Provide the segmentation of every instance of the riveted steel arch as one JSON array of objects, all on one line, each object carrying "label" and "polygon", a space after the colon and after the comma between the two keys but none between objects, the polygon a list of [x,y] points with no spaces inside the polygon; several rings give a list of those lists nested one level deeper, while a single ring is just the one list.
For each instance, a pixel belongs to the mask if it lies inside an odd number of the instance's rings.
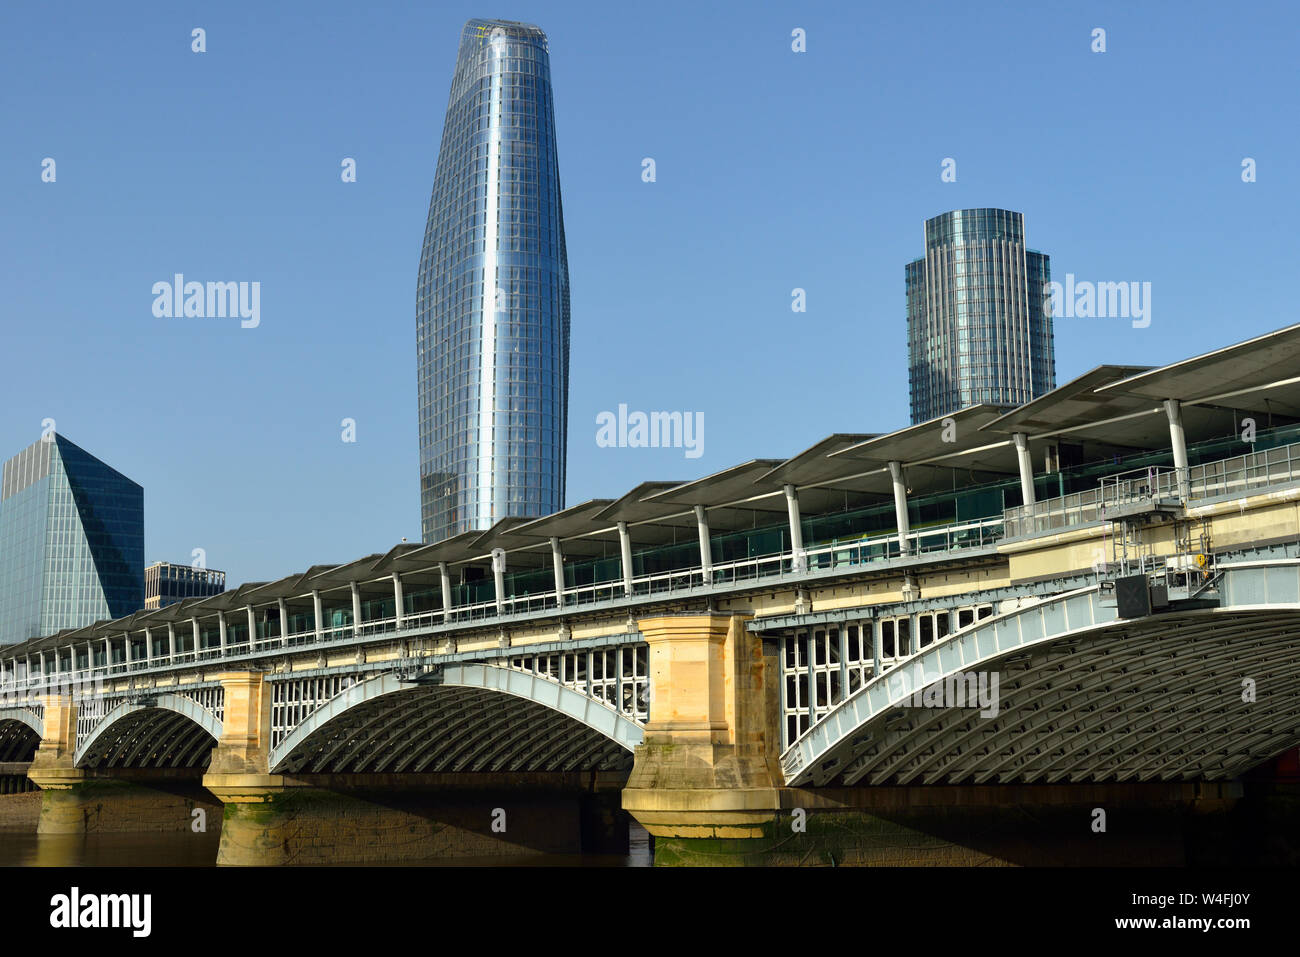
[{"label": "riveted steel arch", "polygon": [[[110,763],[136,757],[152,743],[156,744],[166,737],[166,743],[175,750],[173,766],[183,763],[191,765],[200,757],[201,746],[209,735],[214,745],[222,733],[222,721],[192,698],[173,694],[161,694],[121,702],[109,712],[77,746],[73,763],[79,767],[106,744],[108,737],[120,723],[134,715],[138,716],[133,724],[137,733],[113,746],[120,752]],[[179,717],[168,716],[148,727],[141,712],[169,712]]]},{"label": "riveted steel arch", "polygon": [[0,762],[19,762],[31,760],[44,735],[44,719],[34,711],[27,708],[16,707],[14,708],[0,708]]},{"label": "riveted steel arch", "polygon": [[[644,736],[642,727],[604,702],[532,673],[483,664],[452,664],[419,681],[403,680],[390,671],[348,687],[309,715],[270,752],[271,773],[281,773],[296,763],[379,771],[409,769],[419,772],[431,768],[464,770],[501,769],[510,765],[500,746],[505,729],[552,714],[563,719],[561,725],[586,734],[594,744],[576,756],[566,736],[541,729],[534,736],[514,736],[530,763],[565,770],[581,767],[581,759],[609,759],[615,752],[629,756]],[[412,703],[401,714],[381,714],[372,706],[382,698],[397,703],[409,697]],[[331,723],[340,724],[353,712],[357,724],[346,733],[330,737]],[[476,727],[488,737],[479,741],[465,733]],[[310,757],[303,755],[311,740],[320,748]],[[512,756],[524,757],[521,749]]]},{"label": "riveted steel arch", "polygon": [[25,725],[43,739],[44,735],[44,720],[34,712],[26,708],[0,708],[0,722],[9,721],[15,721]]},{"label": "riveted steel arch", "polygon": [[[1122,620],[1094,586],[1051,598],[969,626],[871,681],[806,732],[781,756],[785,778],[792,785],[954,783],[1225,778],[1273,756],[1300,742],[1300,656],[1292,639],[1300,620],[1295,588],[1275,588],[1274,603],[1183,610]],[[972,707],[915,707],[914,693],[967,671],[986,672],[994,666],[1003,679],[997,709],[977,717]],[[1261,695],[1247,705],[1237,686],[1243,675],[1257,679]]]}]

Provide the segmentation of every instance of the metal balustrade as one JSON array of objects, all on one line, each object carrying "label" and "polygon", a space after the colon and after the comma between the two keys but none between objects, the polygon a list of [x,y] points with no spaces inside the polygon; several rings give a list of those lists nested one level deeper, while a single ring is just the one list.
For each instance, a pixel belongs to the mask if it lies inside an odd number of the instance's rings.
[{"label": "metal balustrade", "polygon": [[[181,651],[171,655],[155,655],[83,669],[32,675],[17,679],[7,675],[0,690],[35,689],[58,685],[90,685],[97,681],[181,665],[217,661],[227,657],[329,646],[355,639],[400,634],[442,625],[484,622],[502,616],[518,617],[560,608],[553,592],[494,600],[403,615],[400,625],[395,617],[288,633],[228,644],[225,649],[214,647]],[[621,579],[564,589],[563,608],[576,610],[596,605],[684,592],[843,569],[903,557],[897,532],[854,541],[834,542],[803,549],[802,553],[787,552],[717,563],[707,578],[702,566],[638,576],[632,580],[630,594]],[[908,554],[918,555],[991,545],[1002,537],[1003,519],[995,519],[917,530],[907,534]]]},{"label": "metal balustrade", "polygon": [[[1098,488],[1043,500],[1030,505],[1009,508],[1004,513],[1006,538],[1017,538],[1105,520],[1109,510],[1145,499],[1154,501],[1180,499],[1176,469],[1166,466],[1132,470],[1101,478]],[[1300,482],[1300,442],[1192,466],[1187,471],[1188,502],[1244,493],[1252,489]]]}]

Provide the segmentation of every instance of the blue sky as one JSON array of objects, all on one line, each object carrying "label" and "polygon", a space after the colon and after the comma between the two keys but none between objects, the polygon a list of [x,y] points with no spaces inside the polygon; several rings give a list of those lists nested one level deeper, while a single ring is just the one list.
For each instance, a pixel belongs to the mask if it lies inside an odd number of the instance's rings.
[{"label": "blue sky", "polygon": [[[419,536],[414,297],[417,266],[459,30],[474,15],[532,21],[549,33],[573,300],[568,504],[619,495],[643,479],[691,479],[755,457],[787,457],[834,431],[888,431],[908,423],[903,267],[922,250],[922,220],[947,209],[998,205],[1025,213],[1029,244],[1051,255],[1053,277],[1152,283],[1151,326],[1138,330],[1125,320],[1058,320],[1056,334],[1058,382],[1105,362],[1160,364],[1299,321],[1294,305],[1298,160],[1296,10],[1290,5],[1129,4],[599,3],[228,3],[6,4],[0,15],[0,369],[0,458],[36,440],[43,420],[146,487],[146,560],[188,561],[197,547],[236,584],[357,557]],[[154,317],[152,285],[179,272],[193,279],[261,282],[261,323]],[[619,407],[704,413],[704,451],[597,448],[596,415]],[[357,183],[340,182],[341,158],[357,159]],[[790,312],[792,288],[807,290],[807,313]],[[207,53],[191,53],[192,28],[206,29]],[[1241,182],[1242,158],[1256,159],[1258,182]],[[940,182],[943,158],[957,160],[957,182]],[[791,52],[792,29],[807,31],[807,53]],[[641,181],[642,158],[656,159],[657,182]],[[55,158],[57,182],[41,182],[43,158]],[[356,443],[341,441],[342,419],[356,420]],[[1095,27],[1106,29],[1106,53],[1090,50]]]}]

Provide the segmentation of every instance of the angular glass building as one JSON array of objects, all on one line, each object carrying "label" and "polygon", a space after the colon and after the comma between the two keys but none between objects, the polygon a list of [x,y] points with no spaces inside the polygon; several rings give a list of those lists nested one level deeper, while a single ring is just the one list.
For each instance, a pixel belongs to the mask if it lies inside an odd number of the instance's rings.
[{"label": "angular glass building", "polygon": [[417,328],[422,540],[430,543],[470,530],[487,528],[505,516],[543,516],[564,507],[569,360],[570,298],[547,38],[538,27],[510,21],[473,19],[464,26],[450,92],[427,221],[417,284]]},{"label": "angular glass building", "polygon": [[4,463],[0,487],[0,645],[12,643],[130,614],[143,608],[144,507],[143,488],[60,435],[51,433]]},{"label": "angular glass building", "polygon": [[1017,406],[1055,388],[1054,344],[1050,306],[1050,264],[1048,255],[1026,248],[1022,213],[987,208],[949,211],[924,222],[925,256],[906,265],[907,316],[911,419],[914,424],[946,415],[961,408],[982,403]]}]

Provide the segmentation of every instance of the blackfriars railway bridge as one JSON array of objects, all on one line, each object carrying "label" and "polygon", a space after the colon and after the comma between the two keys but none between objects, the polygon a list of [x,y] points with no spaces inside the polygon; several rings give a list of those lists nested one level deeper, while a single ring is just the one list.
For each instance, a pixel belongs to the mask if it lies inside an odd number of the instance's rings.
[{"label": "blackfriars railway bridge", "polygon": [[[168,803],[140,797],[193,789],[177,808],[223,807],[220,861],[239,864],[401,859],[413,844],[451,854],[491,854],[494,847],[571,850],[627,812],[652,834],[662,862],[912,863],[1185,861],[1185,822],[1231,811],[1252,776],[1285,766],[1300,742],[1300,326],[1158,369],[1104,365],[1017,409],[980,406],[889,434],[835,434],[788,460],[754,460],[693,482],[646,482],[617,499],[591,501],[539,519],[513,519],[436,544],[415,544],[0,649],[0,773],[43,789],[42,829],[53,834],[165,816]],[[1119,851],[1094,826],[1097,808],[1150,842]]]}]

